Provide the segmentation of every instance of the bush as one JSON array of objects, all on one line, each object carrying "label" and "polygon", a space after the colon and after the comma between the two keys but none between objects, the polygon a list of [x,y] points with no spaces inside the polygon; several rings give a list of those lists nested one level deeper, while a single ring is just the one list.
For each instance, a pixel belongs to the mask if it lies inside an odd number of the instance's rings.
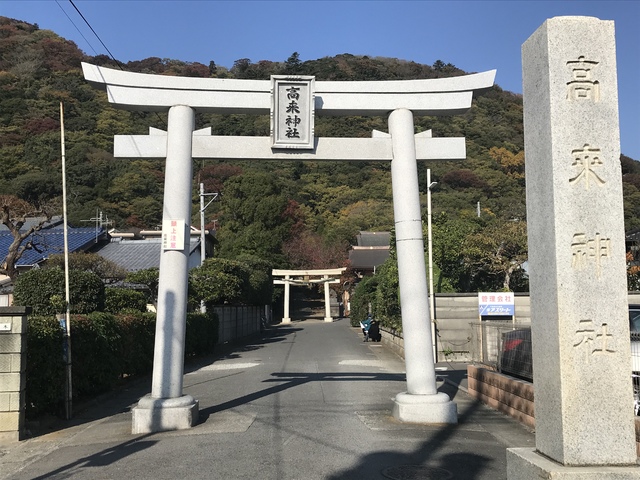
[{"label": "bush", "polygon": [[26,416],[32,418],[45,412],[59,414],[64,396],[65,368],[63,358],[63,331],[58,320],[54,317],[28,316],[27,340],[26,391]]},{"label": "bush", "polygon": [[215,346],[218,340],[219,323],[217,314],[211,311],[206,313],[187,313],[187,322],[185,344],[185,356],[194,356],[212,353]]},{"label": "bush", "polygon": [[350,301],[350,324],[355,327],[358,326],[360,321],[364,320],[369,312],[369,303],[373,304],[375,297],[375,293],[378,286],[378,276],[364,277],[357,285]]},{"label": "bush", "polygon": [[374,316],[381,326],[400,331],[402,330],[402,326],[399,297],[399,284],[398,267],[396,258],[390,257],[378,269],[377,273],[379,280],[374,302]]},{"label": "bush", "polygon": [[[122,377],[148,374],[152,369],[153,363],[156,314],[140,312],[118,315],[100,312],[94,312],[88,315],[72,315],[71,320],[72,385],[74,398],[89,398],[113,388]],[[31,418],[44,413],[61,414],[64,399],[65,367],[63,360],[63,331],[58,320],[53,316],[30,316],[27,337],[27,416]],[[212,353],[218,339],[218,316],[213,312],[205,313],[191,313],[187,315],[185,346],[185,357]]]},{"label": "bush", "polygon": [[155,330],[156,318],[155,313],[129,312],[131,313],[121,314],[116,316],[120,333],[120,351],[119,355],[121,359],[120,372],[122,376],[129,376],[142,375],[152,371],[153,363]]},{"label": "bush", "polygon": [[71,343],[73,370],[73,384],[74,394],[80,397],[87,397],[107,391],[115,386],[122,373],[121,338],[121,331],[115,316],[111,314],[100,312],[94,312],[88,315],[78,315],[73,317],[71,321]]},{"label": "bush", "polygon": [[[14,305],[31,306],[35,315],[54,315],[65,312],[64,302],[60,303],[60,299],[66,299],[64,270],[57,268],[49,269],[33,269],[20,275],[15,282],[14,293]],[[85,271],[71,270],[69,274],[70,300],[70,312],[78,314],[86,314],[104,309],[105,295],[104,285],[99,277],[93,273]]]},{"label": "bush", "polygon": [[116,314],[127,312],[146,312],[147,299],[145,295],[139,291],[126,288],[113,287],[105,289],[105,311],[109,313]]}]

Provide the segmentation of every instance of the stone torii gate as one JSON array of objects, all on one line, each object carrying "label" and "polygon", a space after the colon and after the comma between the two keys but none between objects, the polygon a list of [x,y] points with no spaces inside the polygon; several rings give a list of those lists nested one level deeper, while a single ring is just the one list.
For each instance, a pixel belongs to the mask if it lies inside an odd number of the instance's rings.
[{"label": "stone torii gate", "polygon": [[[109,101],[114,107],[130,110],[168,112],[168,132],[150,128],[149,136],[115,136],[114,156],[131,158],[166,158],[163,216],[163,247],[161,255],[153,374],[151,394],[143,397],[133,411],[132,431],[138,433],[188,428],[197,423],[198,401],[182,392],[187,286],[188,231],[191,217],[192,158],[263,160],[391,161],[392,184],[406,368],[407,391],[397,394],[392,413],[401,421],[442,424],[457,422],[456,406],[446,394],[437,391],[432,345],[417,168],[416,160],[466,159],[465,138],[432,138],[430,131],[414,135],[413,115],[459,115],[470,109],[474,91],[491,88],[496,70],[452,78],[372,82],[317,82],[311,77],[272,77],[272,81],[173,77],[125,72],[82,63],[85,79],[94,87],[106,90]],[[227,114],[242,113],[271,115],[272,137],[211,136],[211,129],[194,131],[196,112]],[[316,115],[388,116],[389,133],[374,132],[373,138],[314,138],[313,120]]]},{"label": "stone torii gate", "polygon": [[[273,277],[284,277],[281,279],[274,279],[273,284],[284,285],[284,316],[281,323],[291,323],[290,312],[290,287],[293,285],[304,285],[324,283],[325,322],[333,322],[330,309],[330,284],[340,283],[340,276],[347,268],[339,268],[337,269],[307,270],[280,270],[276,269],[272,270]],[[322,277],[318,279],[312,279],[309,277]],[[332,278],[337,276],[339,278]]]}]

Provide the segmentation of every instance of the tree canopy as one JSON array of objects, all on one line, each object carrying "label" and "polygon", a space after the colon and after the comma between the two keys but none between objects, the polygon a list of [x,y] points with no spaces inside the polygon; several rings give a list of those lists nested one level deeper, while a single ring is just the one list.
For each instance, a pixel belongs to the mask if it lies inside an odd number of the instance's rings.
[{"label": "tree canopy", "polygon": [[[12,195],[34,206],[60,197],[59,102],[64,102],[67,155],[68,212],[71,225],[91,218],[97,209],[104,211],[118,229],[154,229],[161,224],[164,183],[164,161],[113,158],[113,135],[147,134],[149,126],[166,130],[167,114],[120,111],[109,106],[105,93],[94,89],[83,79],[80,61],[134,72],[207,78],[269,79],[270,75],[313,75],[318,80],[401,80],[439,78],[466,74],[444,59],[429,65],[399,59],[349,54],[306,60],[297,52],[282,60],[237,59],[229,69],[211,59],[208,64],[155,57],[121,63],[104,55],[89,56],[55,33],[18,20],[0,17],[0,156],[3,166],[0,172],[0,195]],[[205,224],[215,226],[219,245],[216,255],[232,260],[240,255],[256,256],[279,267],[346,266],[348,248],[360,230],[392,230],[393,218],[390,166],[382,163],[304,162],[194,161],[193,223],[199,224],[197,186],[202,181],[207,192],[220,192],[222,197],[207,208]],[[521,96],[495,86],[475,98],[468,113],[452,117],[415,117],[415,132],[431,130],[436,137],[465,136],[468,158],[462,162],[444,161],[418,162],[422,203],[426,210],[426,170],[431,169],[431,180],[438,182],[432,196],[434,219],[434,259],[441,272],[439,287],[463,291],[484,277],[503,285],[495,263],[481,265],[480,258],[502,243],[482,245],[481,237],[495,238],[494,225],[502,225],[502,231],[521,238],[521,233],[509,229],[526,223],[523,109]],[[211,127],[214,135],[269,136],[269,116],[196,114],[196,128]],[[373,129],[387,131],[386,118],[316,117],[315,136],[370,137]],[[626,230],[640,229],[640,164],[623,154],[622,159]],[[520,252],[509,260],[519,262]],[[504,263],[501,272],[509,271]]]}]

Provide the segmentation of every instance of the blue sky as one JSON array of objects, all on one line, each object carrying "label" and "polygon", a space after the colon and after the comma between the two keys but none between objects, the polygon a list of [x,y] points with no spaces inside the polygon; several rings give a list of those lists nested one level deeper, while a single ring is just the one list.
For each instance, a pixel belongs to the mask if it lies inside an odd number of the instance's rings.
[{"label": "blue sky", "polygon": [[[431,65],[438,59],[469,72],[497,69],[496,83],[505,90],[522,93],[521,44],[548,18],[565,15],[585,15],[615,21],[616,34],[622,153],[640,161],[640,0],[571,1],[513,0],[491,1],[436,0],[390,1],[314,1],[310,0],[284,1],[185,1],[140,1],[74,0],[75,4],[116,59],[125,62],[154,56],[208,64],[212,59],[217,65],[230,68],[237,59],[284,61],[296,50],[302,60],[310,60],[343,53],[398,58]],[[107,52],[68,0],[0,0],[0,15],[35,23],[73,41],[89,56]]]}]

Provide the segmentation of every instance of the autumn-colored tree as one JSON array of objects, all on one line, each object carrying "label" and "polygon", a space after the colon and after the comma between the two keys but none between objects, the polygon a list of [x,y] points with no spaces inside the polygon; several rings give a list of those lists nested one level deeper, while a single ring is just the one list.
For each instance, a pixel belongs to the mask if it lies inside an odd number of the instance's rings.
[{"label": "autumn-colored tree", "polygon": [[489,151],[489,155],[497,162],[502,170],[509,176],[519,179],[524,178],[524,151],[522,150],[515,154],[503,147],[492,147]]},{"label": "autumn-colored tree", "polygon": [[318,269],[339,268],[346,265],[348,255],[347,252],[348,246],[346,242],[342,243],[336,242],[327,243],[321,236],[313,232],[305,231],[300,234],[286,241],[283,246],[283,251],[288,261],[292,268],[305,270],[312,269]]},{"label": "autumn-colored tree", "polygon": [[[13,238],[6,255],[0,265],[0,273],[9,276],[12,280],[16,278],[18,274],[16,267],[17,262],[22,256],[26,250],[31,249],[38,251],[40,247],[37,242],[32,238],[32,234],[42,229],[51,220],[51,214],[49,209],[45,207],[37,207],[14,196],[8,195],[0,195],[0,216],[2,223],[7,227]],[[22,229],[28,218],[37,217],[39,220],[23,231]]]}]

